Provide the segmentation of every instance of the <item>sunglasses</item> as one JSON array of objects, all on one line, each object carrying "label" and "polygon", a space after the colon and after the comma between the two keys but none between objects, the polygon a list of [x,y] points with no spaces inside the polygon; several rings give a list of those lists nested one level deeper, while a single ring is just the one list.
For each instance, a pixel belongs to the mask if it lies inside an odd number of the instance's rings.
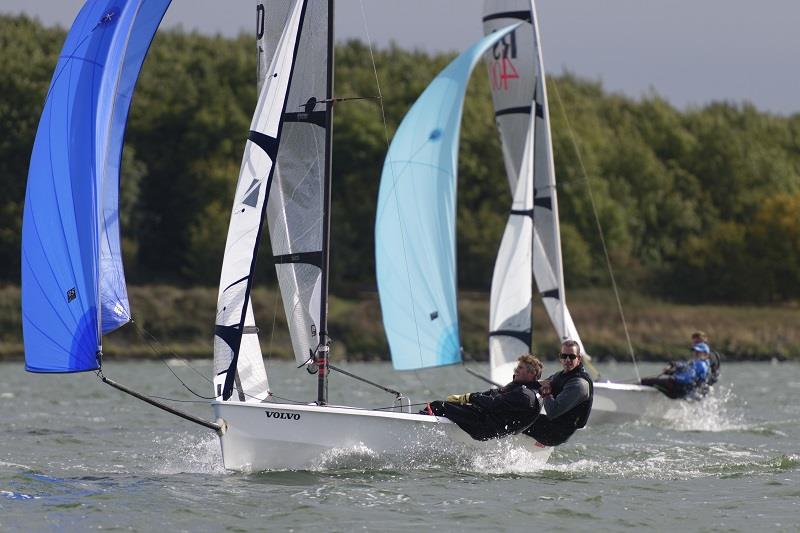
[{"label": "sunglasses", "polygon": [[567,359],[574,360],[579,356],[575,354],[560,353],[559,357],[562,361]]}]

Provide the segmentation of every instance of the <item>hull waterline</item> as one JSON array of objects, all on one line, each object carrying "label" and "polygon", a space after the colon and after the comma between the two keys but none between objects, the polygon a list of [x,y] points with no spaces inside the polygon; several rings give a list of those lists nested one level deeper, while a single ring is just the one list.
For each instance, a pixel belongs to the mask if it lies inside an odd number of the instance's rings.
[{"label": "hull waterline", "polygon": [[620,423],[645,418],[664,418],[671,407],[671,401],[661,393],[652,387],[633,384],[628,384],[609,382],[595,382],[593,406],[588,425],[593,425],[605,423]]},{"label": "hull waterline", "polygon": [[[226,470],[253,471],[319,468],[329,451],[367,449],[378,456],[407,457],[420,449],[446,448],[451,445],[491,450],[496,441],[482,442],[473,440],[455,424],[445,418],[397,412],[385,412],[348,407],[234,402],[211,402],[216,418],[224,420],[225,432],[220,438],[223,460]],[[553,448],[537,448],[533,439],[525,436],[506,437],[530,453],[537,463],[545,464]]]}]

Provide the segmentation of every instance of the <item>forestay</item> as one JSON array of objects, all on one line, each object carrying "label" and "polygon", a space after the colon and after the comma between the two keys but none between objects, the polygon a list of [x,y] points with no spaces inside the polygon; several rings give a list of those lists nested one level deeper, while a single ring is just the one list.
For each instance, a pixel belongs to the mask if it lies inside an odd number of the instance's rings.
[{"label": "forestay", "polygon": [[[308,362],[320,342],[325,280],[328,274],[323,269],[323,255],[327,240],[325,236],[325,191],[326,145],[332,88],[329,83],[328,16],[328,2],[317,1],[308,3],[302,28],[296,61],[288,94],[277,164],[267,203],[267,218],[277,275],[297,364]],[[276,40],[291,2],[284,0],[269,2],[263,20],[265,30],[258,33],[260,58],[269,57],[277,47]],[[266,73],[260,60],[259,65],[259,83],[263,83]]]},{"label": "forestay", "polygon": [[296,0],[292,4],[260,93],[246,144],[232,211],[222,269],[218,302],[214,342],[215,394],[225,400],[229,399],[235,387],[239,401],[259,401],[268,395],[268,386],[250,296],[257,252],[270,186],[272,182],[283,125],[283,116],[287,103],[287,94],[291,80],[305,13],[306,1]]},{"label": "forestay", "polygon": [[22,236],[22,318],[27,370],[34,372],[76,372],[94,370],[100,367],[101,336],[127,323],[131,319],[121,255],[118,201],[120,162],[126,123],[135,84],[148,49],[170,0],[97,0],[86,2],[69,31],[53,75],[34,143],[28,177]]},{"label": "forestay", "polygon": [[[525,268],[531,269],[549,317],[561,341],[569,338],[581,342],[567,307],[565,298],[556,187],[544,70],[537,22],[533,2],[529,0],[485,0],[484,30],[487,35],[513,21],[525,21],[487,54],[496,120],[502,143],[506,169],[513,200],[512,210],[496,262],[492,285],[492,304],[490,320],[490,356],[493,369],[504,367],[504,377],[511,377],[508,368],[521,353],[530,350],[531,307],[520,294],[531,294],[530,274],[525,275]],[[532,204],[523,196],[532,188]],[[523,248],[530,250],[530,254],[521,252]]]},{"label": "forestay", "polygon": [[465,89],[472,69],[482,54],[516,26],[511,26],[482,39],[451,62],[429,85],[403,119],[391,143],[382,172],[376,217],[375,239],[377,279],[384,325],[395,369],[416,369],[460,362],[460,339],[456,302],[455,221],[458,138]]}]

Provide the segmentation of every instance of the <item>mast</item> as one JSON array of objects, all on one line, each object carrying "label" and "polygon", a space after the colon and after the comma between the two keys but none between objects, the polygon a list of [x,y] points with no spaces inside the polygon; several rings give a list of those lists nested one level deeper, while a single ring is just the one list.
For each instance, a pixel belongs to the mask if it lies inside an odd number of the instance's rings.
[{"label": "mast", "polygon": [[327,329],[330,252],[331,187],[332,179],[332,133],[334,100],[333,96],[334,44],[334,0],[328,0],[327,41],[327,82],[326,99],[327,103],[326,112],[325,163],[323,189],[323,238],[321,283],[320,328],[319,346],[316,352],[315,362],[319,370],[317,384],[317,404],[322,405],[327,404],[328,394],[327,386],[329,349],[330,341]]}]

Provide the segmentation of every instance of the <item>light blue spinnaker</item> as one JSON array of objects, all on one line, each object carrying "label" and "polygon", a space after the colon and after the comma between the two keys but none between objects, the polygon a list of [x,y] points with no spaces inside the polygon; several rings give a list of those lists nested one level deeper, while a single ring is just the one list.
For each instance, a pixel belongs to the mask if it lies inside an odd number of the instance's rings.
[{"label": "light blue spinnaker", "polygon": [[30,163],[23,220],[22,245],[22,311],[26,369],[33,372],[79,372],[97,369],[102,336],[131,320],[121,256],[118,200],[120,163],[125,127],[135,83],[154,34],[171,0],[89,0],[84,5],[70,29],[54,72],[38,128]]},{"label": "light blue spinnaker", "polygon": [[375,239],[377,279],[384,326],[389,343],[394,367],[399,371],[453,364],[461,361],[456,296],[456,267],[455,228],[458,139],[465,90],[473,67],[485,52],[519,24],[513,24],[480,40],[456,58],[431,82],[406,115],[393,138],[383,168],[376,217]]}]

